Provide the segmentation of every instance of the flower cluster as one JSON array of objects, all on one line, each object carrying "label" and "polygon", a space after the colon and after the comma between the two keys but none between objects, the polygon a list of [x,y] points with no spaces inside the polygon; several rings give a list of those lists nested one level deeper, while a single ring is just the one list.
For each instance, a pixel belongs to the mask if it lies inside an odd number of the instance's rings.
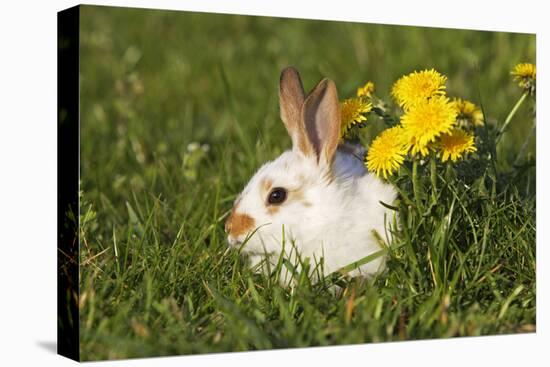
[{"label": "flower cluster", "polygon": [[[341,139],[349,138],[354,127],[365,127],[368,113],[373,112],[391,126],[379,134],[372,142],[365,158],[365,164],[368,170],[386,179],[397,171],[407,159],[415,163],[429,155],[434,168],[436,157],[442,162],[455,162],[466,157],[468,153],[476,152],[474,132],[477,128],[485,125],[484,114],[480,108],[470,101],[460,98],[448,98],[446,85],[447,77],[434,69],[415,71],[398,79],[391,88],[391,95],[399,107],[400,114],[395,124],[396,119],[387,114],[386,104],[374,97],[374,84],[370,81],[358,88],[355,97],[344,100],[341,104],[342,121],[340,135]],[[522,63],[515,66],[511,74],[525,92],[519,103],[528,95],[535,95],[536,69],[534,64]]]},{"label": "flower cluster", "polygon": [[[374,140],[366,158],[366,165],[369,170],[385,177],[397,171],[407,155],[414,159],[426,156],[431,152],[436,153],[442,161],[455,161],[461,158],[467,153],[476,151],[473,134],[470,130],[483,124],[483,113],[471,102],[461,99],[450,100],[446,94],[446,77],[435,70],[416,71],[399,79],[392,88],[392,95],[403,111],[400,122],[397,126],[384,131]],[[388,138],[391,134],[392,139]]]}]

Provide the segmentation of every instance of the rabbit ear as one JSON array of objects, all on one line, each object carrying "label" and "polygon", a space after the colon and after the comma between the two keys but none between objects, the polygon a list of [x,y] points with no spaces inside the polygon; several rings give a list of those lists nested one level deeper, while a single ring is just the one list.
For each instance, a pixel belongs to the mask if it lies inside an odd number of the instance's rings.
[{"label": "rabbit ear", "polygon": [[305,97],[303,88],[299,73],[295,68],[288,66],[281,72],[279,93],[281,118],[291,138],[294,150],[299,150],[305,155],[313,155],[313,149],[308,139],[302,118],[302,107]]},{"label": "rabbit ear", "polygon": [[341,116],[340,115],[340,106],[336,87],[333,81],[326,79],[322,79],[308,96],[304,103],[302,110],[303,119],[310,144],[313,148],[319,164],[330,165],[338,146]]}]

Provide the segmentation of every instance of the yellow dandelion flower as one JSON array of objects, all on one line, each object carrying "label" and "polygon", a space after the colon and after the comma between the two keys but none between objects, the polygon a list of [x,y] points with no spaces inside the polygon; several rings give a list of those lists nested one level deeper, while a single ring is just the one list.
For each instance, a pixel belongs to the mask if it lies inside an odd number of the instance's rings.
[{"label": "yellow dandelion flower", "polygon": [[406,110],[415,104],[435,96],[445,95],[445,85],[447,77],[441,74],[434,69],[430,70],[416,71],[400,78],[394,85],[391,93],[399,105]]},{"label": "yellow dandelion flower", "polygon": [[434,149],[434,142],[426,143],[420,143],[416,137],[412,136],[405,131],[405,139],[407,148],[413,156],[419,154],[422,156],[427,156],[430,151]]},{"label": "yellow dandelion flower", "polygon": [[407,153],[407,149],[404,138],[403,128],[399,125],[385,130],[375,138],[370,147],[366,159],[366,165],[369,171],[374,172],[379,178],[381,174],[386,179],[388,175],[392,174],[399,169],[404,160],[404,158]]},{"label": "yellow dandelion flower", "polygon": [[518,63],[514,68],[511,73],[514,77],[514,80],[517,81],[519,86],[523,89],[533,95],[535,91],[536,81],[536,65],[529,63]]},{"label": "yellow dandelion flower", "polygon": [[465,154],[470,152],[474,152],[477,150],[474,143],[474,139],[473,135],[459,128],[454,128],[447,134],[442,134],[440,139],[441,159],[444,162],[450,158],[453,162],[460,158]]},{"label": "yellow dandelion flower", "polygon": [[483,114],[481,110],[473,103],[467,100],[459,98],[455,98],[452,103],[457,112],[457,122],[459,126],[463,127],[478,126],[482,126],[484,122],[483,119]]},{"label": "yellow dandelion flower", "polygon": [[357,94],[356,92],[357,97],[371,97],[374,91],[375,87],[373,82],[372,81],[368,81],[364,86],[357,89]]},{"label": "yellow dandelion flower", "polygon": [[419,153],[424,156],[428,154],[428,144],[432,142],[443,133],[448,133],[454,125],[456,120],[457,112],[446,96],[435,96],[423,102],[415,104],[402,116],[401,121],[402,125],[413,155]]},{"label": "yellow dandelion flower", "polygon": [[372,109],[372,104],[360,98],[350,98],[352,99],[347,99],[341,102],[341,122],[340,137],[344,137],[354,125],[364,123],[367,119],[365,114],[369,113]]}]

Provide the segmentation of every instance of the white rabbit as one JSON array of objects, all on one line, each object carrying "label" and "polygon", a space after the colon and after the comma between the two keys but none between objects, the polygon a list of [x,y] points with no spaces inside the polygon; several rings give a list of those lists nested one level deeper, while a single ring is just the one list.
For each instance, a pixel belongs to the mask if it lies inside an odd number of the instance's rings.
[{"label": "white rabbit", "polygon": [[[264,164],[251,179],[235,202],[232,211],[225,224],[225,228],[230,246],[240,247],[246,239],[242,251],[248,254],[254,266],[267,257],[272,264],[277,261],[284,245],[286,255],[297,249],[302,259],[310,258],[310,264],[322,259],[324,276],[381,249],[379,242],[373,234],[373,229],[389,244],[389,224],[393,222],[394,212],[381,205],[380,201],[390,204],[396,199],[396,190],[365,170],[361,148],[348,145],[338,145],[341,118],[339,102],[335,85],[331,80],[322,79],[309,95],[305,96],[299,74],[294,68],[288,67],[281,72],[279,95],[281,118],[292,140],[292,150],[285,152],[275,160]],[[367,277],[384,269],[386,259],[382,256],[350,272],[350,275]]]}]

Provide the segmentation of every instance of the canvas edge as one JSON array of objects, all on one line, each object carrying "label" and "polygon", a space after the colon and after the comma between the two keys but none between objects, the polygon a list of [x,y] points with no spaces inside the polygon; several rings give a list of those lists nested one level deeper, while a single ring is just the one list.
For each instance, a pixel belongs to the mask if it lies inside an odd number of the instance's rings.
[{"label": "canvas edge", "polygon": [[79,108],[79,45],[80,6],[76,6],[61,11],[57,13],[57,146],[57,270],[57,353],[68,358],[80,361],[79,328],[79,312],[78,308],[79,296],[79,222],[79,127],[80,123]]}]

